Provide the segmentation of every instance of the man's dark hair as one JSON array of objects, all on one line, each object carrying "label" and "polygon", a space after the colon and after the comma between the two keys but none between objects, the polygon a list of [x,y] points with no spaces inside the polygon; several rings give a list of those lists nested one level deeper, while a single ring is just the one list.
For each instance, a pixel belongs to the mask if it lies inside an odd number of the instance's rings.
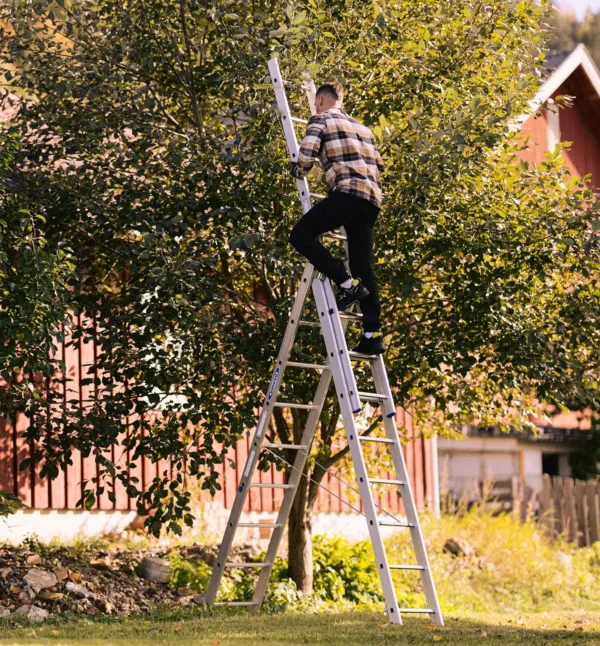
[{"label": "man's dark hair", "polygon": [[324,84],[319,87],[316,93],[316,95],[325,93],[332,98],[336,100],[341,100],[344,95],[344,88],[339,82],[335,81],[331,81]]}]

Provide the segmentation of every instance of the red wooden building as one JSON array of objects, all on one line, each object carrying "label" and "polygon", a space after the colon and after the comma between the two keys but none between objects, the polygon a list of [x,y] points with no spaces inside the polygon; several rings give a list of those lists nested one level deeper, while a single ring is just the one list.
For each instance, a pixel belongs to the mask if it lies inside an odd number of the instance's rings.
[{"label": "red wooden building", "polygon": [[[546,151],[553,150],[557,142],[571,142],[571,149],[563,154],[573,174],[580,177],[591,173],[591,186],[596,190],[600,190],[600,73],[586,47],[581,44],[573,50],[548,55],[546,61],[547,76],[531,105],[536,112],[536,116],[525,116],[521,118],[523,135],[530,135],[530,150],[521,153],[524,160],[537,163],[543,161]],[[560,110],[538,110],[544,102],[562,95],[570,95],[574,97],[574,106]]]},{"label": "red wooden building", "polygon": [[[569,454],[580,448],[591,420],[584,413],[568,412],[553,416],[551,425],[542,420],[532,419],[541,430],[537,437],[526,433],[497,433],[492,429],[483,429],[473,426],[462,428],[465,438],[459,441],[440,439],[438,443],[439,465],[443,488],[447,488],[456,496],[476,497],[475,483],[492,478],[497,483],[509,482],[514,477],[522,478],[527,486],[540,492],[543,474],[554,476],[571,476]],[[522,158],[531,163],[541,163],[548,151],[553,151],[558,142],[570,142],[571,146],[563,155],[573,175],[580,177],[590,174],[590,187],[600,191],[600,72],[583,44],[572,50],[548,55],[546,61],[546,73],[539,91],[530,104],[533,112],[522,116],[517,122],[524,136],[530,136],[529,149],[520,154]],[[541,108],[547,101],[561,95],[569,95],[575,98],[572,107],[559,110]]]},{"label": "red wooden building", "polygon": [[[31,454],[32,447],[22,438],[29,420],[22,414],[14,422],[0,418],[0,489],[14,493],[31,509],[10,518],[8,526],[0,529],[0,538],[17,538],[33,532],[43,536],[56,533],[73,534],[81,530],[87,533],[121,528],[135,517],[135,504],[118,483],[115,488],[116,500],[113,504],[106,495],[100,497],[93,512],[78,511],[76,504],[81,497],[82,489],[81,482],[96,475],[96,467],[93,456],[85,458],[76,452],[72,464],[54,481],[40,478],[34,465],[23,471],[18,470],[20,462]],[[419,437],[410,417],[404,410],[399,409],[399,424],[407,428],[413,439],[404,448],[418,506],[422,510],[432,505],[434,492],[432,442]],[[213,500],[207,492],[202,492],[201,497],[207,508],[205,520],[212,525],[224,520],[224,511],[231,508],[249,449],[250,438],[245,436],[229,454],[236,466],[221,465],[222,489]],[[63,341],[59,352],[66,365],[65,388],[65,402],[78,396],[82,406],[89,399],[91,386],[80,385],[79,381],[94,364],[97,350],[92,343],[83,344],[79,350]],[[336,478],[326,476],[323,484],[342,501],[322,490],[317,510],[324,514],[337,514],[353,511],[341,500],[350,501],[350,497]],[[282,490],[267,488],[251,489],[245,511],[264,513],[277,511]],[[169,465],[145,459],[136,470],[142,484],[148,484]],[[270,472],[256,472],[261,482],[282,481],[283,474],[273,467]],[[399,511],[398,498],[390,494],[388,499],[379,502],[391,510]],[[114,446],[112,459],[119,461],[122,448]]]}]

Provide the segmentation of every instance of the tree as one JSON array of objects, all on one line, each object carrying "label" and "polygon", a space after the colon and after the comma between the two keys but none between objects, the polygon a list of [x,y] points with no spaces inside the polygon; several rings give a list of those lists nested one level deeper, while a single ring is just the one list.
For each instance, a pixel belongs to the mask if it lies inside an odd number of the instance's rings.
[{"label": "tree", "polygon": [[[286,151],[266,69],[267,59],[277,54],[295,107],[306,111],[301,86],[304,70],[317,80],[339,78],[347,88],[346,108],[373,128],[386,160],[386,203],[376,232],[390,375],[399,399],[433,430],[451,433],[467,420],[523,427],[539,401],[559,404],[569,394],[588,397],[598,358],[597,212],[582,181],[571,180],[557,151],[537,168],[517,161],[519,146],[509,122],[525,110],[538,85],[544,4],[461,0],[448,5],[424,0],[265,2],[82,0],[74,4],[22,3],[4,9],[3,59],[16,70],[8,84],[24,96],[10,129],[21,143],[11,168],[17,193],[44,214],[49,248],[67,238],[76,270],[68,291],[72,304],[90,320],[83,334],[102,346],[95,373],[85,378],[95,394],[89,408],[53,407],[51,387],[42,402],[29,402],[29,439],[45,439],[36,458],[51,478],[75,448],[97,457],[101,479],[88,484],[85,503],[120,478],[143,510],[155,508],[147,523],[152,532],[190,522],[188,480],[198,479],[212,491],[219,487],[215,467],[242,433],[252,429],[297,285],[302,262],[288,246],[288,232],[300,213],[293,183],[287,175]],[[346,450],[335,451],[339,411],[330,393],[306,474],[292,510],[289,532],[290,574],[303,591],[311,589],[311,512],[324,471],[346,457]],[[172,460],[175,477],[165,470],[144,493],[122,464],[110,461],[103,452],[115,442],[129,450],[133,464],[143,455]],[[284,442],[298,442],[307,417],[304,410],[277,411],[269,434]],[[298,401],[309,401],[317,384],[308,376],[286,374],[285,390]],[[320,342],[306,332],[298,340],[296,356],[309,363],[321,354]],[[124,416],[136,415],[135,431],[125,434]],[[159,408],[162,414],[151,421],[146,411]],[[58,365],[43,373],[52,382]]]},{"label": "tree", "polygon": [[589,9],[582,21],[577,21],[574,16],[564,14],[557,9],[553,9],[548,16],[546,27],[547,36],[546,37],[547,47],[551,50],[559,51],[572,49],[579,43],[585,44],[596,64],[600,64],[600,12],[592,13]]}]

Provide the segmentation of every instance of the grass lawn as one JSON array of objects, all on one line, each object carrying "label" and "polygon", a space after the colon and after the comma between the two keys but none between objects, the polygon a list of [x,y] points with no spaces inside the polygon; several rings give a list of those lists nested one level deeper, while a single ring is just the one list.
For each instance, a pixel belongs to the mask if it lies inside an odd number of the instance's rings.
[{"label": "grass lawn", "polygon": [[130,618],[126,620],[56,619],[44,625],[11,628],[4,622],[0,622],[0,646],[49,644],[71,646],[81,645],[126,646],[138,644],[156,645],[161,644],[240,646],[254,644],[268,645],[331,644],[349,646],[360,646],[394,644],[443,644],[459,646],[475,644],[568,645],[600,645],[600,615],[595,612],[564,612],[521,614],[447,616],[445,628],[432,628],[426,619],[408,617],[404,626],[392,626],[378,613],[358,612],[307,614],[293,613],[256,616],[231,612],[199,617],[187,612],[153,618]]}]

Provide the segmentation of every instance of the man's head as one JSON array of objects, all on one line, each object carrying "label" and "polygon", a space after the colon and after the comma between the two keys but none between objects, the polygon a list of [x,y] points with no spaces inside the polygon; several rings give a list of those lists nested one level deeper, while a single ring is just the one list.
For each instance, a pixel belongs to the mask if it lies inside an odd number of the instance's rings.
[{"label": "man's head", "polygon": [[341,108],[343,105],[343,100],[344,90],[342,85],[336,81],[328,82],[320,86],[316,93],[315,100],[316,113],[321,113],[331,108],[336,107]]}]

